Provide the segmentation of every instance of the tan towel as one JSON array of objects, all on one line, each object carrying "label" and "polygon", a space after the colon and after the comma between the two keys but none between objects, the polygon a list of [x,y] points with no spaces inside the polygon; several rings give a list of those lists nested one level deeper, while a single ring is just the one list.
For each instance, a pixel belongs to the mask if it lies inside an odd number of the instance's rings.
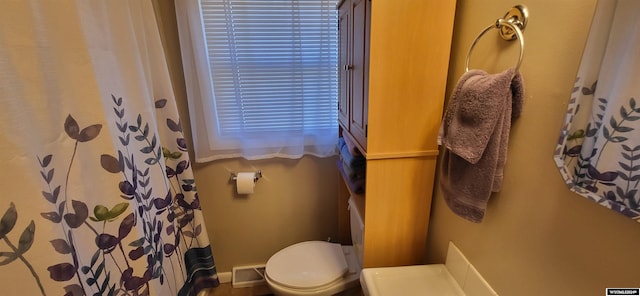
[{"label": "tan towel", "polygon": [[503,170],[507,157],[508,138],[512,119],[520,115],[524,93],[521,75],[510,69],[498,74],[489,74],[481,70],[472,70],[464,74],[458,82],[448,104],[441,127],[438,142],[445,147],[439,180],[441,190],[448,205],[453,212],[462,217],[473,222],[480,223],[483,219],[487,204],[492,192],[497,192],[502,188]]}]

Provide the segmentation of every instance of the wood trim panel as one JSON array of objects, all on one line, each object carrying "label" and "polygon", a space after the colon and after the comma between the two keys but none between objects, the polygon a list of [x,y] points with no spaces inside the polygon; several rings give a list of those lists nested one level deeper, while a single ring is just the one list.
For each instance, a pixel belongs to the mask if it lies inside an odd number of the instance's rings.
[{"label": "wood trim panel", "polygon": [[436,158],[402,158],[398,159],[387,159],[367,162],[367,173],[365,217],[364,252],[364,267],[373,267],[407,265],[423,263],[426,249],[426,243],[436,162]]},{"label": "wood trim panel", "polygon": [[377,153],[370,153],[366,155],[367,160],[376,160],[385,159],[402,158],[425,157],[436,157],[440,154],[438,150],[431,150],[427,151],[409,151],[399,152]]}]

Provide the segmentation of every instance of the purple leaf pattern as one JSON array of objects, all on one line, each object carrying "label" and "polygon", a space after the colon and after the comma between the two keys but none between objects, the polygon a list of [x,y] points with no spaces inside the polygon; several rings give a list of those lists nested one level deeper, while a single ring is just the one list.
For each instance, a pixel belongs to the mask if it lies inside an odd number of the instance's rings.
[{"label": "purple leaf pattern", "polygon": [[51,266],[47,269],[50,273],[50,278],[54,280],[54,281],[58,281],[62,282],[67,281],[73,278],[75,274],[75,266],[69,263],[61,263],[59,264],[53,265]]},{"label": "purple leaf pattern", "polygon": [[[633,136],[637,133],[636,128],[640,127],[640,109],[634,97],[626,98],[610,98],[598,97],[598,81],[584,82],[577,78],[559,141],[554,153],[554,158],[562,175],[570,189],[602,205],[640,222],[640,153],[640,144]],[[584,118],[586,122],[575,122],[576,118]],[[588,105],[581,109],[581,104]]]},{"label": "purple leaf pattern", "polygon": [[16,248],[15,240],[8,236],[14,228],[18,219],[18,212],[13,202],[11,202],[9,207],[0,219],[0,239],[3,240],[10,249],[10,251],[0,251],[0,266],[4,266],[17,261],[21,261],[32,274],[41,292],[45,294],[41,281],[37,273],[32,266],[24,256],[31,247],[34,241],[35,233],[35,224],[33,220],[31,220],[27,227],[23,231],[18,240],[17,246]]},{"label": "purple leaf pattern", "polygon": [[[67,295],[150,295],[151,284],[168,285],[175,295],[194,295],[199,288],[218,286],[215,265],[210,247],[201,245],[202,226],[199,201],[180,121],[176,118],[164,117],[167,99],[158,99],[154,103],[157,118],[148,119],[142,114],[128,114],[126,106],[128,100],[112,95],[113,122],[105,133],[108,126],[101,123],[84,124],[82,118],[68,114],[62,126],[64,132],[75,144],[68,158],[48,153],[37,157],[43,184],[42,199],[52,207],[40,214],[43,221],[59,228],[63,235],[49,241],[52,250],[66,260],[46,267],[49,280],[65,283],[64,291],[52,292]],[[99,191],[96,198],[87,199],[69,194],[67,189],[78,161],[74,161],[85,147],[106,133],[114,137],[115,153],[95,155],[95,167],[108,176],[117,176],[120,180],[112,184],[120,202],[107,201],[101,202]],[[0,252],[0,264],[8,264],[30,249],[37,234],[34,222],[22,230],[16,249],[12,252]],[[0,235],[4,236],[16,228],[17,212],[12,203],[0,221]],[[79,244],[81,234],[93,233],[94,237],[88,248],[85,239]],[[164,178],[165,182],[157,183],[158,176]]]},{"label": "purple leaf pattern", "polygon": [[64,129],[68,136],[72,139],[77,140],[80,132],[80,129],[78,124],[74,118],[70,115],[68,115],[65,121],[64,125]]}]

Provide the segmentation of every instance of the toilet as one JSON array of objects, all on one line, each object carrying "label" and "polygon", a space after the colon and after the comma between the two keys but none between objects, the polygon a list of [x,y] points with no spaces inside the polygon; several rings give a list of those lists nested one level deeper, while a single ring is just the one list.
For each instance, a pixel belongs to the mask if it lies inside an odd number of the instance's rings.
[{"label": "toilet", "polygon": [[350,224],[353,246],[345,246],[335,243],[320,241],[305,241],[286,247],[270,257],[265,268],[265,280],[275,295],[290,296],[303,295],[307,296],[322,295],[333,295],[360,285],[360,275],[362,267],[362,241],[364,225],[362,215],[364,208],[362,203],[358,202],[353,196],[349,200]]}]

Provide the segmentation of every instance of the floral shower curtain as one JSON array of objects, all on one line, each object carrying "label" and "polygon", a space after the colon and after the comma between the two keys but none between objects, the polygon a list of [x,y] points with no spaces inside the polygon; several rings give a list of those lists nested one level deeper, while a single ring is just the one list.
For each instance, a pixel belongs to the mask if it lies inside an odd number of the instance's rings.
[{"label": "floral shower curtain", "polygon": [[604,206],[619,212],[640,222],[640,149],[640,69],[640,0],[618,0],[616,1],[599,1],[596,10],[571,99],[554,157],[562,175],[570,188],[574,191]]},{"label": "floral shower curtain", "polygon": [[76,0],[52,1],[0,0],[0,153],[2,157],[0,205],[0,283],[3,295],[194,295],[203,288],[216,286],[218,282],[214,261],[202,214],[152,6],[150,1],[92,1]]}]

